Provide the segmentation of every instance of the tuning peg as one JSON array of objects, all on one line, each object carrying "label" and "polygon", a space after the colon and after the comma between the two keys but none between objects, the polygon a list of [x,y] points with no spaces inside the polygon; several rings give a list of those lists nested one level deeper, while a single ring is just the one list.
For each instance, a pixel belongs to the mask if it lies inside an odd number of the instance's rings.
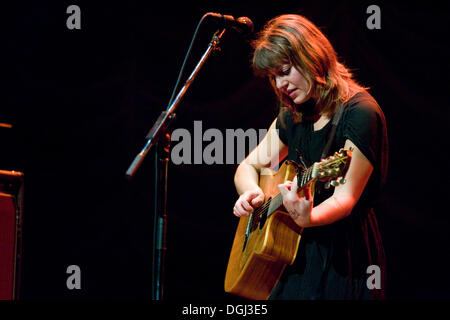
[{"label": "tuning peg", "polygon": [[326,182],[324,185],[325,190],[326,189],[329,189],[330,187],[331,186],[329,182]]},{"label": "tuning peg", "polygon": [[340,178],[339,181],[340,184],[345,184],[346,183],[346,179],[344,178]]},{"label": "tuning peg", "polygon": [[337,187],[339,184],[340,183],[335,180],[333,180],[332,179],[331,184],[333,187]]}]

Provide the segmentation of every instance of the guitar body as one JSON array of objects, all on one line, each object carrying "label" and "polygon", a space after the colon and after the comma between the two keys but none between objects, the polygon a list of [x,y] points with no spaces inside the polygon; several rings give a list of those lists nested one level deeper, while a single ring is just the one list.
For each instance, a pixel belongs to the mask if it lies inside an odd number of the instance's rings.
[{"label": "guitar body", "polygon": [[279,192],[278,185],[291,180],[298,174],[298,185],[297,194],[302,198],[305,185],[310,186],[312,198],[314,196],[315,184],[318,181],[324,182],[324,188],[334,187],[346,181],[344,177],[350,164],[352,149],[347,150],[341,149],[332,156],[315,163],[308,168],[302,167],[302,171],[297,173],[298,165],[287,160],[276,173],[268,169],[261,173],[259,185],[265,194],[265,202],[248,217],[241,217],[237,228],[230,255],[225,278],[225,291],[245,298],[259,300],[268,299],[287,265],[291,265],[295,260],[301,236],[301,229],[284,209],[282,196]]},{"label": "guitar body", "polygon": [[[246,242],[246,233],[250,217],[241,217],[238,225],[229,259],[225,280],[225,291],[250,299],[260,300],[268,298],[278,281],[286,266],[294,262],[301,237],[301,229],[285,211],[283,205],[275,211],[251,233]],[[269,169],[260,176],[260,186],[265,195],[265,202],[279,193],[278,185],[288,180],[292,180],[297,173],[296,169],[292,164],[285,162],[276,173]]]}]

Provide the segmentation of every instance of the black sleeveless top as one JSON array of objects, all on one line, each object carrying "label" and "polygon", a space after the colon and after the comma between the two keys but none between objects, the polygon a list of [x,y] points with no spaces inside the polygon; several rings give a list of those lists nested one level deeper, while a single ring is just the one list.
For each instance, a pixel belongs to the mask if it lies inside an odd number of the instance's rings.
[{"label": "black sleeveless top", "polygon": [[[347,139],[351,140],[369,160],[374,168],[370,178],[357,204],[348,217],[329,225],[309,228],[303,230],[297,257],[292,266],[287,266],[278,284],[272,293],[270,299],[359,299],[384,298],[386,273],[384,251],[375,214],[375,209],[386,177],[388,156],[388,144],[386,124],[383,112],[372,96],[365,91],[357,94],[344,104],[342,116],[338,124],[330,152],[333,153],[343,147]],[[298,153],[300,153],[308,166],[319,161],[331,128],[331,120],[319,131],[314,131],[313,122],[294,123],[290,111],[286,109],[281,109],[276,124],[280,140],[287,145],[289,150],[287,158],[299,162]],[[367,268],[372,265],[379,266],[381,273],[381,289],[369,289],[367,282],[370,275]],[[314,200],[315,206],[331,196],[333,189],[325,190],[322,183],[317,183]],[[312,99],[305,104],[315,103]]]}]

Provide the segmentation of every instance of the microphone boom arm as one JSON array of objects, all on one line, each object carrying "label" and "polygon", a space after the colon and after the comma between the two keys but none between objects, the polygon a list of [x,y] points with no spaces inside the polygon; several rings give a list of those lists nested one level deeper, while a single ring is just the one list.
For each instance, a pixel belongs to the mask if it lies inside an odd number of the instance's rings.
[{"label": "microphone boom arm", "polygon": [[221,30],[217,30],[214,34],[209,44],[207,49],[196,66],[184,85],[180,90],[173,103],[167,107],[166,111],[162,112],[150,130],[146,137],[147,141],[144,147],[131,164],[126,173],[127,178],[132,178],[140,167],[148,152],[154,144],[158,142],[160,138],[168,128],[169,122],[175,118],[175,111],[183,97],[194,80],[203,65],[211,54],[216,48],[226,29],[225,27]]}]

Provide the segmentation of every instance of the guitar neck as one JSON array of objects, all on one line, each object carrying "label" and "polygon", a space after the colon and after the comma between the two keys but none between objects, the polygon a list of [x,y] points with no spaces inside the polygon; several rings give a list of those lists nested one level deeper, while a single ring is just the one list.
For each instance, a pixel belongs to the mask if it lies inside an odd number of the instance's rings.
[{"label": "guitar neck", "polygon": [[[311,181],[314,177],[313,178],[314,164],[307,169],[301,173],[298,182],[299,183],[298,188],[298,192],[307,184]],[[269,216],[280,207],[283,203],[283,199],[281,193],[279,193],[271,199],[270,202],[267,212],[267,216]]]},{"label": "guitar neck", "polygon": [[280,207],[283,203],[283,199],[281,193],[279,193],[271,199],[270,202],[268,209],[267,214],[268,217]]}]

